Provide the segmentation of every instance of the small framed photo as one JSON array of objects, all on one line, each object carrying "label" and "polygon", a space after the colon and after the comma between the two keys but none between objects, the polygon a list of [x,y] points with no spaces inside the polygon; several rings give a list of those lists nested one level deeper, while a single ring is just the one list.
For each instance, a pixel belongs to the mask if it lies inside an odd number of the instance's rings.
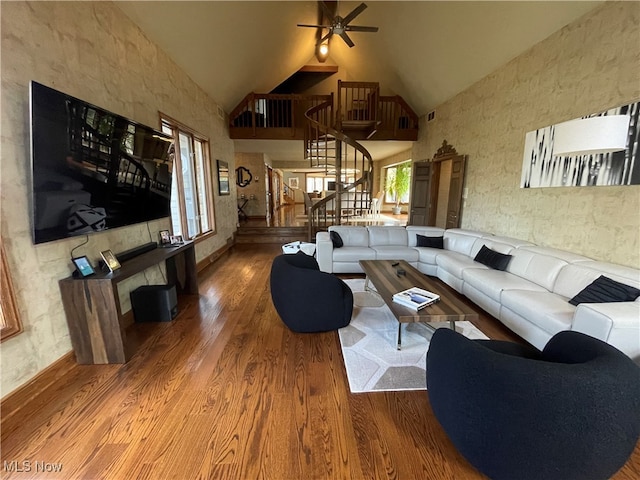
[{"label": "small framed photo", "polygon": [[160,230],[159,233],[160,244],[162,245],[166,245],[171,243],[169,230]]},{"label": "small framed photo", "polygon": [[177,235],[175,236],[171,236],[170,239],[170,243],[173,245],[179,245],[183,243],[184,243],[183,239],[181,235]]},{"label": "small framed photo", "polygon": [[106,250],[101,252],[101,255],[106,265],[111,272],[115,271],[121,267],[121,265],[111,250]]},{"label": "small framed photo", "polygon": [[227,162],[219,160],[217,160],[218,176],[219,191],[219,195],[230,195],[229,167]]},{"label": "small framed photo", "polygon": [[80,277],[86,277],[95,274],[95,271],[89,260],[85,255],[80,257],[74,258],[72,260],[78,272]]}]

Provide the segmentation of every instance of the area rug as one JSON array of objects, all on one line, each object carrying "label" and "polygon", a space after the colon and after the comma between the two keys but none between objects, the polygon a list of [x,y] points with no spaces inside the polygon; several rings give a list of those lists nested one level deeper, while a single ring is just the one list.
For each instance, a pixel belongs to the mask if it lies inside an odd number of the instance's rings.
[{"label": "area rug", "polygon": [[[345,281],[354,293],[354,307],[351,323],[338,331],[351,393],[412,390],[426,390],[426,357],[432,332],[425,324],[411,323],[402,325],[402,349],[397,351],[397,344],[398,323],[390,310],[376,294],[364,291],[364,279],[350,279]],[[488,338],[469,321],[456,322],[456,330],[469,338],[476,339],[484,339]],[[430,324],[437,328],[449,328],[449,322],[439,322]]]}]

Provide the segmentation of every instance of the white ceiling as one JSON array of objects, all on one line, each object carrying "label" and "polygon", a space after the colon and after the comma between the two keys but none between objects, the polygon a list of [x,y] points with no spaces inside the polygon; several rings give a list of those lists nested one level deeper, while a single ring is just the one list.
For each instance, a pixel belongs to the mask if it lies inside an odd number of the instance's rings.
[{"label": "white ceiling", "polygon": [[[379,81],[383,95],[401,95],[420,116],[425,114],[601,3],[577,1],[493,1],[485,2],[463,1],[367,1],[367,8],[351,24],[378,26],[378,33],[349,33],[356,46],[350,49],[337,37],[331,39],[330,63],[336,63],[350,81]],[[296,27],[297,23],[317,24],[317,2],[310,1],[127,1],[116,4],[199,85],[228,113],[250,92],[267,93],[304,65],[314,62],[315,29]],[[259,148],[275,161],[294,159],[296,147],[301,152],[300,142],[255,141],[236,141],[237,151],[254,151]],[[384,152],[379,151],[380,141],[370,146],[375,158],[382,158],[410,147],[404,144],[384,146]],[[339,1],[337,12],[343,17],[361,2]]]}]

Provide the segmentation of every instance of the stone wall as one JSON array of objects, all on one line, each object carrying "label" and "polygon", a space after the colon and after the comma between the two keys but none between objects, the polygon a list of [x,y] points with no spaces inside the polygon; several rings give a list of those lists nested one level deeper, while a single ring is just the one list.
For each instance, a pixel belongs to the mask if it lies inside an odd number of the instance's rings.
[{"label": "stone wall", "polygon": [[436,119],[429,123],[422,119],[420,140],[414,146],[413,159],[431,159],[445,138],[461,154],[468,155],[466,182],[469,194],[463,209],[462,227],[525,239],[538,244],[561,248],[598,259],[640,268],[640,186],[565,187],[520,189],[525,134],[532,130],[640,100],[640,49],[640,10],[636,2],[608,2],[554,34],[460,94],[436,108]]},{"label": "stone wall", "polygon": [[[226,160],[234,170],[233,142],[229,139],[225,121],[217,115],[217,104],[198,87],[111,2],[1,2],[1,103],[1,232],[7,253],[24,332],[2,344],[1,355],[2,366],[1,395],[5,395],[72,350],[57,281],[71,274],[70,250],[85,237],[52,242],[34,246],[31,239],[30,212],[29,81],[34,80],[149,126],[159,128],[159,111],[176,119],[210,138],[211,158]],[[89,236],[89,243],[74,253],[88,256],[96,264],[101,250],[123,251],[157,238],[157,231],[170,228],[168,218],[138,225]],[[224,245],[236,229],[236,188],[232,183],[230,196],[220,197],[215,190],[216,234],[195,246],[198,261]],[[155,267],[128,280],[120,289],[124,311],[130,310],[127,291],[145,283],[164,283],[160,269]]]}]

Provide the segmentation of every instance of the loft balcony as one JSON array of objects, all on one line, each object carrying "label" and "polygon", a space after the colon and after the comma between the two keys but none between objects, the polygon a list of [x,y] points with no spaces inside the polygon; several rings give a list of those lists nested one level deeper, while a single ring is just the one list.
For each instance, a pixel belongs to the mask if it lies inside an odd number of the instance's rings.
[{"label": "loft balcony", "polygon": [[229,117],[229,130],[231,139],[253,139],[304,140],[304,133],[306,125],[305,112],[310,109],[326,102],[330,102],[332,106],[331,111],[336,112],[330,123],[335,129],[346,133],[355,140],[389,140],[418,141],[418,116],[400,96],[379,96],[378,91],[378,84],[373,82],[339,82],[337,104],[334,106],[334,95],[268,94],[249,93],[231,113]]}]

